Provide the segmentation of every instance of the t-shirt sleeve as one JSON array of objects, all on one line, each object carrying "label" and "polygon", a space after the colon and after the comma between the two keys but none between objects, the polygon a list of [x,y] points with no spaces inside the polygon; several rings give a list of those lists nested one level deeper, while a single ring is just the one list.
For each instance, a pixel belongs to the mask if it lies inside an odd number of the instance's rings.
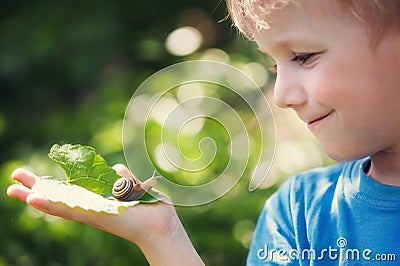
[{"label": "t-shirt sleeve", "polygon": [[292,201],[290,201],[293,178],[286,181],[279,189],[279,190],[268,199],[260,215],[256,226],[247,261],[247,265],[296,265],[296,261],[291,261],[288,256],[288,251],[296,249],[296,243],[292,215],[291,210],[293,206],[290,206]]}]

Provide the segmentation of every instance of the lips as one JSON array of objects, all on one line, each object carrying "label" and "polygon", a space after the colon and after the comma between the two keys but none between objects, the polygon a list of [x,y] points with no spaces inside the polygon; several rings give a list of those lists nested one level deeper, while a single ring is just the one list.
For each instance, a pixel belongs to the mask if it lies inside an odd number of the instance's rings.
[{"label": "lips", "polygon": [[323,120],[329,116],[330,116],[333,111],[332,111],[328,113],[327,114],[322,116],[307,123],[309,127],[310,126],[313,125]]}]

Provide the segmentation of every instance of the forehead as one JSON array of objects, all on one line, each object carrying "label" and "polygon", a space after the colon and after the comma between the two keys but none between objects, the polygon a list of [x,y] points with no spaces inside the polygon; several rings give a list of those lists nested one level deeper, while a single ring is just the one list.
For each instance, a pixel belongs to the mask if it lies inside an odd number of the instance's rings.
[{"label": "forehead", "polygon": [[308,43],[310,39],[316,39],[320,38],[324,35],[330,35],[338,33],[345,23],[349,23],[350,16],[344,11],[336,0],[301,0],[279,9],[274,10],[266,17],[269,27],[261,30],[254,34],[254,39],[258,44],[261,51],[268,53],[270,49],[277,45],[284,46],[294,42],[300,45]]}]

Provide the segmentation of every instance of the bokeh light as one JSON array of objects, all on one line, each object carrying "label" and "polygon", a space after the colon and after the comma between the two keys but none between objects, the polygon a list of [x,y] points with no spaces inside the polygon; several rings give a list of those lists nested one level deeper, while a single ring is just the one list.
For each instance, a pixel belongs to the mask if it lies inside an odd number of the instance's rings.
[{"label": "bokeh light", "polygon": [[175,30],[169,34],[166,40],[166,47],[169,52],[173,55],[179,56],[183,56],[188,55],[194,52],[201,46],[202,42],[202,35],[199,30],[193,27],[185,26]]}]

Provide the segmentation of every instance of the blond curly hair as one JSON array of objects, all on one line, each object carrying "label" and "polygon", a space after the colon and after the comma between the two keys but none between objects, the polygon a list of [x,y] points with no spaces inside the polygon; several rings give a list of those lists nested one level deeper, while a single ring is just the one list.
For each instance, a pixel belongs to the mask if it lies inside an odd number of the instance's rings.
[{"label": "blond curly hair", "polygon": [[[371,37],[374,40],[378,40],[390,26],[397,25],[400,30],[400,0],[335,0],[339,1],[344,11],[348,12],[361,22],[365,24]],[[273,11],[281,9],[290,4],[301,5],[301,0],[226,0],[229,14],[234,24],[246,37],[251,38],[254,34],[260,30],[269,28],[268,17]],[[332,0],[320,0],[323,1],[334,1]]]}]

